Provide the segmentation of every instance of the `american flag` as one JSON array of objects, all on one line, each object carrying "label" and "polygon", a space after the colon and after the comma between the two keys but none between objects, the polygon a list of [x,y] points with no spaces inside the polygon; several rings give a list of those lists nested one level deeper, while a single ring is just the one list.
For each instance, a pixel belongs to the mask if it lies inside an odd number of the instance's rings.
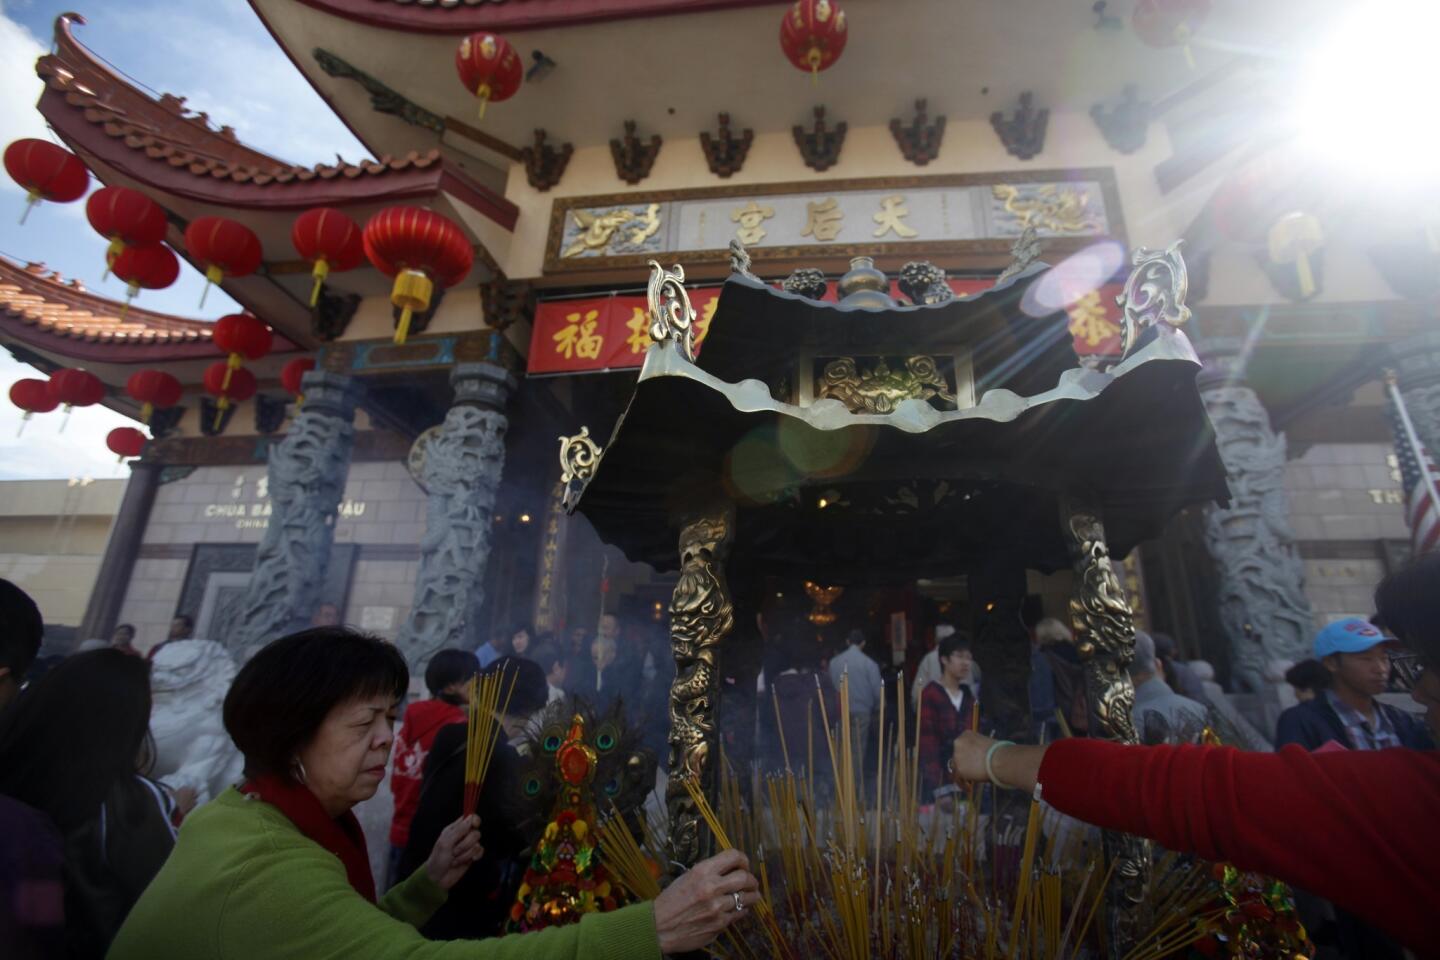
[{"label": "american flag", "polygon": [[1412,435],[1399,391],[1392,386],[1389,412],[1405,501],[1406,518],[1411,531],[1413,552],[1416,556],[1434,549],[1440,542],[1440,509],[1432,499],[1432,488],[1440,474],[1428,451],[1418,440],[1412,442]]}]

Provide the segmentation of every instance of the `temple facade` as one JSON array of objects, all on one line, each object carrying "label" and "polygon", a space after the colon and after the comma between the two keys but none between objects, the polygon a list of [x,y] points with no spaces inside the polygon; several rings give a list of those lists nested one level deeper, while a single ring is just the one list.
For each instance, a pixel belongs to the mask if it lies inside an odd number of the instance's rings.
[{"label": "temple facade", "polygon": [[[214,127],[176,95],[149,95],[86,50],[80,18],[57,20],[54,50],[35,65],[46,86],[37,109],[101,182],[140,190],[164,208],[174,245],[194,218],[221,214],[253,229],[264,250],[258,271],[222,282],[227,293],[275,331],[272,353],[254,365],[258,394],[220,415],[200,385],[204,369],[218,358],[207,316],[171,317],[106,301],[35,264],[0,261],[0,343],[41,370],[83,366],[106,382],[108,407],[137,414],[121,387],[136,369],[163,367],[186,384],[180,407],[152,422],[153,438],[132,469],[77,636],[105,637],[118,621],[136,624],[141,644],[160,641],[177,613],[239,654],[292,627],[336,618],[393,639],[416,662],[440,646],[474,646],[504,624],[525,621],[544,631],[592,630],[602,610],[658,626],[674,582],[602,545],[587,519],[565,515],[557,436],[610,436],[648,346],[647,260],[684,266],[700,349],[737,240],[757,277],[772,284],[809,268],[816,298],[835,299],[834,282],[861,256],[892,276],[922,260],[960,297],[988,290],[1007,267],[1037,259],[1056,267],[1034,294],[1063,309],[1079,366],[1120,355],[1121,313],[1115,302],[1135,249],[1185,241],[1191,313],[1186,331],[1206,365],[1199,382],[1231,488],[1228,503],[1189,507],[1120,567],[1140,624],[1167,632],[1237,691],[1263,687],[1275,661],[1302,657],[1317,626],[1344,615],[1369,615],[1371,588],[1411,549],[1383,379],[1393,367],[1424,442],[1440,447],[1440,341],[1422,331],[1433,276],[1418,219],[1412,238],[1337,228],[1299,246],[1232,235],[1225,222],[1265,155],[1268,118],[1250,92],[1269,81],[1261,67],[1234,52],[1277,37],[1290,1],[1261,17],[1244,4],[1217,4],[1190,67],[1176,49],[1149,49],[1081,5],[1048,12],[1044,31],[1009,4],[970,9],[964,34],[929,29],[951,5],[939,0],[845,2],[851,40],[842,60],[812,81],[781,57],[774,38],[784,4],[751,0],[409,3],[398,0],[251,0],[256,16],[376,159],[298,167],[245,146],[242,131]],[[312,308],[310,269],[288,240],[295,216],[316,206],[339,209],[358,221],[402,202],[441,212],[465,231],[475,266],[416,318],[401,345],[387,278],[367,264],[332,276]],[[467,34],[505,34],[528,69],[520,92],[477,117],[475,97],[454,76],[454,49]],[[965,582],[922,583],[841,609],[882,631],[901,619],[917,646],[934,621],[969,616]],[[1026,588],[1046,614],[1063,616],[1071,574],[1031,572]],[[299,406],[279,385],[281,365],[306,354],[316,359]],[[1313,214],[1299,190],[1276,217]],[[965,382],[974,404],[988,384]]]}]

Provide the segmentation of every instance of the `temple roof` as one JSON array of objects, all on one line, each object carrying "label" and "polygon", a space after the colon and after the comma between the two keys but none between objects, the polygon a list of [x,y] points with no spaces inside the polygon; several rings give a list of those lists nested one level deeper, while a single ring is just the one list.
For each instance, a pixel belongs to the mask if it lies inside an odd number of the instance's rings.
[{"label": "temple roof", "polygon": [[[123,362],[148,362],[220,356],[210,337],[213,324],[131,306],[122,316],[123,304],[90,291],[77,279],[68,280],[39,262],[20,264],[0,256],[0,333],[39,350],[80,360]],[[277,332],[273,351],[288,352],[297,347]]]},{"label": "temple roof", "polygon": [[75,39],[70,24],[86,22],[73,12],[56,18],[54,52],[38,59],[35,70],[47,85],[39,108],[61,136],[84,155],[93,154],[126,175],[167,193],[226,206],[300,208],[321,204],[370,203],[447,190],[506,229],[512,229],[519,211],[508,200],[473,180],[435,149],[351,163],[342,161],[310,167],[291,164],[239,142],[232,127],[212,127],[206,114],[188,110],[184,98],[165,93],[153,98],[106,65]]},{"label": "temple roof", "polygon": [[762,5],[775,5],[779,0],[300,0],[307,5],[333,15],[372,25],[419,32],[456,33],[487,29],[495,30],[557,27],[586,23]]}]

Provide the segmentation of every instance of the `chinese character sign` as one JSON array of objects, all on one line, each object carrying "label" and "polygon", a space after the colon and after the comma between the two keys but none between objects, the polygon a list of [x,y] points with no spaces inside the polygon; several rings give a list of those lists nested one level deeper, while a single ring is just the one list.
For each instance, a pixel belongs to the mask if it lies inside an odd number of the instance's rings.
[{"label": "chinese character sign", "polygon": [[[643,295],[615,295],[546,301],[537,306],[527,371],[532,374],[592,372],[640,367],[651,344],[646,299]],[[1119,355],[1120,312],[1114,301],[1120,286],[1110,284],[1081,296],[1066,308],[1068,325],[1077,355]],[[697,351],[702,346],[718,304],[721,287],[690,288],[690,298],[696,312],[695,331]],[[992,278],[954,278],[947,281],[958,297],[972,296],[993,286]],[[888,231],[903,227],[904,207],[899,203],[890,205],[882,226]],[[834,303],[835,293],[833,282],[823,300]],[[892,282],[891,297],[901,296],[898,286]]]}]

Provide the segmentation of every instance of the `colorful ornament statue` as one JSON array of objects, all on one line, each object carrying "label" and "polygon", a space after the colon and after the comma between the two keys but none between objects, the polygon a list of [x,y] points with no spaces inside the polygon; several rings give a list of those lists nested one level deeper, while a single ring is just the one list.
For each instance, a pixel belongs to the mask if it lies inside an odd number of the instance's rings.
[{"label": "colorful ornament statue", "polygon": [[595,818],[589,788],[596,771],[597,751],[586,740],[584,719],[576,713],[563,740],[558,732],[550,732],[542,742],[542,749],[554,755],[554,764],[561,783],[553,813],[537,845],[511,911],[509,931],[524,932],[576,922],[586,913],[611,911],[623,903],[623,894],[603,864],[595,833]]}]

